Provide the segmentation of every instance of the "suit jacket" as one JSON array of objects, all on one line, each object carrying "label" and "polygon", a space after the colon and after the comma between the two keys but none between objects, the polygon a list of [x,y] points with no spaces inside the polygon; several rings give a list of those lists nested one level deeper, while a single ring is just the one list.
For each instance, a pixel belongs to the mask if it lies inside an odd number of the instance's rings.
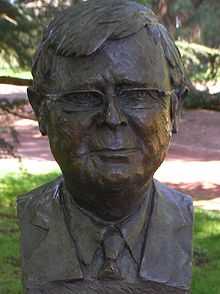
[{"label": "suit jacket", "polygon": [[[77,250],[73,240],[70,235],[65,223],[64,214],[59,199],[59,187],[63,180],[61,176],[53,181],[42,186],[22,196],[18,197],[17,202],[17,206],[21,235],[21,255],[22,259],[24,283],[26,288],[57,281],[67,281],[76,282],[84,279],[83,271],[78,256]],[[145,240],[139,274],[139,278],[143,281],[158,282],[173,287],[181,288],[186,290],[190,288],[191,274],[192,246],[193,209],[191,197],[178,192],[154,180],[155,189],[154,200],[154,206]]]}]

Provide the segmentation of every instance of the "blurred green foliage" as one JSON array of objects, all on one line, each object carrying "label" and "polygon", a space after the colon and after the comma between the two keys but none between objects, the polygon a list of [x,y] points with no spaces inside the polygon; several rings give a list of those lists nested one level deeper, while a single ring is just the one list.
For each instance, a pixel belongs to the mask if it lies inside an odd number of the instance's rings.
[{"label": "blurred green foliage", "polygon": [[2,67],[4,68],[0,68],[0,76],[5,76],[18,78],[25,79],[31,79],[32,77],[31,72],[29,68],[24,69],[19,67]]},{"label": "blurred green foliage", "polygon": [[[17,0],[13,2],[6,0],[1,0],[0,11],[0,58],[10,62],[15,63],[15,59],[20,66],[31,65],[31,59],[40,40],[43,27],[60,11],[69,5],[78,3],[83,0],[67,0],[60,2],[53,0],[41,0],[37,1],[29,0]],[[155,12],[158,17],[160,22],[164,24],[173,35],[176,40],[183,40],[187,42],[192,42],[204,45],[208,47],[218,48],[220,44],[219,24],[220,14],[220,2],[216,0],[202,1],[204,0],[135,0],[149,7]]]},{"label": "blurred green foliage", "polygon": [[34,51],[33,49],[36,45],[36,38],[37,40],[41,29],[41,24],[35,14],[33,10],[13,4],[7,0],[1,0],[0,3],[0,66],[7,64],[12,64],[22,66],[20,67],[30,66]]},{"label": "blurred green foliage", "polygon": [[187,74],[191,81],[204,81],[212,80],[220,76],[220,49],[211,48],[197,43],[189,43],[185,41],[176,41],[176,44],[180,50]]},{"label": "blurred green foliage", "polygon": [[[207,1],[201,0],[135,0],[151,8],[156,14],[160,22],[165,25],[172,34],[181,52],[185,66],[189,86],[191,90],[185,102],[185,107],[192,108],[199,107],[216,110],[220,110],[220,95],[210,96],[208,91],[203,93],[196,90],[193,86],[192,82],[206,82],[212,80],[220,80],[220,36],[219,32],[220,4],[219,0],[211,0]],[[13,1],[5,0],[0,0],[0,67],[8,65],[19,66],[23,68],[30,68],[32,59],[41,37],[43,28],[55,15],[69,5],[77,3],[84,0],[66,0],[62,1],[52,0],[17,0]],[[13,154],[13,148],[16,143],[16,138],[12,136],[15,134],[13,128],[10,127],[8,117],[4,107],[0,106],[0,115],[2,119],[0,127],[10,131],[13,143],[11,144],[0,137],[0,146],[5,150],[7,154]],[[10,73],[8,71],[4,71],[6,75],[17,75],[15,71]]]}]

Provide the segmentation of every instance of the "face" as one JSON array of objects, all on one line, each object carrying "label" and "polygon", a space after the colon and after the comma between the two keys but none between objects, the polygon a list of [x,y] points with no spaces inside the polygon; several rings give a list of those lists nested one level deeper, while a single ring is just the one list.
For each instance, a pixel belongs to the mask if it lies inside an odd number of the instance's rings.
[{"label": "face", "polygon": [[160,90],[167,91],[171,90],[168,73],[168,69],[161,46],[156,44],[145,34],[140,33],[126,40],[116,41],[107,41],[106,46],[89,57],[60,57],[53,66],[53,70],[48,88],[48,92],[44,99],[45,107],[45,118],[43,122],[48,136],[53,156],[60,166],[65,178],[71,186],[85,189],[118,190],[132,187],[140,190],[151,178],[164,159],[169,143],[171,135],[170,104],[170,95],[168,91],[166,95]]}]

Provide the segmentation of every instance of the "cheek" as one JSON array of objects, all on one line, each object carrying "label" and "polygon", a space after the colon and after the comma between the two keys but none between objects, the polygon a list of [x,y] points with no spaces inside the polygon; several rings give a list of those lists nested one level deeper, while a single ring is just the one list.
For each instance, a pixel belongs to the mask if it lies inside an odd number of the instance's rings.
[{"label": "cheek", "polygon": [[135,131],[143,145],[144,150],[150,157],[155,155],[160,157],[164,157],[167,149],[169,145],[169,143],[171,136],[171,123],[168,109],[166,108],[160,110],[145,110],[147,109],[137,111],[128,116]]},{"label": "cheek", "polygon": [[63,161],[68,162],[70,156],[73,157],[78,155],[81,153],[86,152],[87,144],[87,136],[89,132],[93,125],[94,117],[95,119],[96,114],[91,112],[89,113],[76,112],[74,113],[65,113],[52,108],[48,111],[47,124],[47,132],[50,144],[51,150],[55,158],[58,162]]}]

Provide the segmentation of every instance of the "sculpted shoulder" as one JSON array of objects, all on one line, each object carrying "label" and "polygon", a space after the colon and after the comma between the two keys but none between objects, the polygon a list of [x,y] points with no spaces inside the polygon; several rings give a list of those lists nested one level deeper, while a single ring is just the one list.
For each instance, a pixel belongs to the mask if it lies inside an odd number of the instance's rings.
[{"label": "sculpted shoulder", "polygon": [[44,206],[45,204],[50,202],[52,198],[57,196],[58,189],[60,185],[62,182],[62,177],[59,177],[54,180],[45,184],[42,185],[31,191],[17,197],[17,209],[19,218],[21,218],[24,213],[27,212],[31,213],[36,208],[40,205],[44,203]]},{"label": "sculpted shoulder", "polygon": [[188,221],[193,221],[193,204],[192,197],[188,195],[181,192],[175,190],[170,187],[167,186],[154,179],[154,182],[159,195],[162,196],[163,194],[163,200],[164,202],[172,207],[177,209],[181,216],[185,217],[183,218],[189,217]]},{"label": "sculpted shoulder", "polygon": [[165,284],[174,287],[179,287],[186,290],[190,289],[191,274],[192,244],[193,207],[191,197],[182,193],[176,191],[155,180],[154,179],[155,189],[155,195],[153,211],[149,225],[144,254],[141,266],[141,276],[143,279]]},{"label": "sculpted shoulder", "polygon": [[21,236],[20,243],[24,282],[27,288],[37,285],[59,280],[81,279],[82,275],[76,251],[65,225],[63,212],[60,208],[59,193],[63,179],[60,177],[53,181],[45,184],[34,190],[22,196],[18,197],[17,202],[17,206]]}]

